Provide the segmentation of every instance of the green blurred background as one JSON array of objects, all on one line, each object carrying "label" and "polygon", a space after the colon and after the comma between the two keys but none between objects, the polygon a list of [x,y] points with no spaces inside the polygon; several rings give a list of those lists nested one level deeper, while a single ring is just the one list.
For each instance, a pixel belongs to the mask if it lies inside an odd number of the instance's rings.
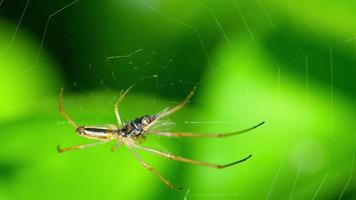
[{"label": "green blurred background", "polygon": [[[356,26],[355,1],[334,1],[234,0],[228,1],[198,0],[163,0],[101,1],[85,0],[71,1],[5,0],[0,3],[0,199],[190,199],[194,200],[217,199],[356,199],[355,175],[356,79]],[[173,131],[210,132],[225,132],[244,129],[265,120],[265,125],[243,135],[220,139],[177,139],[148,136],[146,145],[182,156],[215,163],[228,163],[253,153],[249,161],[227,169],[218,170],[171,161],[140,151],[144,159],[175,185],[184,187],[183,191],[172,191],[139,164],[126,148],[122,147],[112,154],[110,150],[112,143],[84,150],[58,154],[56,145],[68,146],[94,142],[76,135],[73,129],[58,112],[58,95],[61,87],[65,87],[64,108],[79,125],[115,124],[113,105],[120,91],[135,83],[137,85],[124,100],[121,107],[122,118],[129,120],[144,114],[155,113],[182,100],[195,84],[198,89],[190,104],[170,118],[176,125]]]}]

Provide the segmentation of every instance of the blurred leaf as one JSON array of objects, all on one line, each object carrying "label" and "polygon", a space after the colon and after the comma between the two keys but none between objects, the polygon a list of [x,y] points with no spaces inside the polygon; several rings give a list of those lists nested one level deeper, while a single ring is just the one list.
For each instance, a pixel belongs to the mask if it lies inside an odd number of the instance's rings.
[{"label": "blurred leaf", "polygon": [[[236,49],[231,53],[230,49],[222,48],[216,59],[222,63],[209,80],[209,84],[204,89],[205,93],[201,98],[210,100],[205,102],[206,115],[213,124],[204,124],[201,131],[208,132],[224,132],[247,128],[262,121],[267,121],[262,127],[245,134],[228,139],[208,140],[196,148],[199,155],[207,160],[219,160],[227,162],[241,158],[252,153],[252,159],[232,169],[225,169],[224,173],[212,172],[208,169],[198,169],[191,172],[196,177],[200,177],[199,181],[195,183],[191,191],[197,190],[201,193],[223,192],[229,194],[236,194],[243,199],[262,199],[268,196],[272,199],[285,199],[291,195],[298,199],[311,199],[321,185],[319,196],[323,197],[338,196],[349,178],[354,157],[355,139],[344,125],[351,124],[356,115],[354,111],[348,109],[353,106],[351,101],[343,96],[339,91],[334,91],[334,95],[330,97],[330,85],[323,85],[312,80],[306,85],[305,79],[296,78],[288,71],[283,70],[265,55],[264,51],[250,42],[249,37],[234,40]],[[331,98],[335,99],[335,103],[331,105]],[[260,192],[256,193],[256,183]],[[292,190],[296,180],[295,191]],[[327,179],[322,183],[324,175]]]},{"label": "blurred leaf", "polygon": [[0,121],[9,120],[17,118],[20,116],[26,115],[35,110],[39,107],[38,101],[43,98],[47,98],[49,94],[58,93],[57,81],[57,77],[53,75],[55,71],[53,67],[55,65],[46,55],[44,46],[42,49],[40,58],[38,53],[41,49],[33,40],[29,34],[20,29],[4,21],[0,20],[0,60],[1,64],[0,71],[1,76],[0,99],[1,108],[0,115]]}]

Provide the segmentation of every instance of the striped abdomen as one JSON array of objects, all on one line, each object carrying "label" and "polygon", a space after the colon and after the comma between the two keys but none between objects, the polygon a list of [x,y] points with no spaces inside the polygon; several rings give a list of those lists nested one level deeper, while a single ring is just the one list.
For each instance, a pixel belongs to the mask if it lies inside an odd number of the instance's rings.
[{"label": "striped abdomen", "polygon": [[112,139],[117,130],[116,128],[112,127],[107,127],[89,126],[81,126],[77,128],[76,132],[81,136],[93,139],[103,140]]}]

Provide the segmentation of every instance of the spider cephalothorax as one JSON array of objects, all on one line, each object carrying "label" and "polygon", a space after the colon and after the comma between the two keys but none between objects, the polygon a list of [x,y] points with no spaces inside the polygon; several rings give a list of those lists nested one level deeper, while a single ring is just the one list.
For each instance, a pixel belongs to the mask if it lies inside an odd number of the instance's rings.
[{"label": "spider cephalothorax", "polygon": [[153,122],[154,123],[157,118],[158,120],[158,115],[146,115],[139,118],[137,118],[132,121],[125,122],[123,125],[123,127],[118,130],[119,134],[125,137],[132,136],[139,136],[146,132],[149,126],[151,126]]}]

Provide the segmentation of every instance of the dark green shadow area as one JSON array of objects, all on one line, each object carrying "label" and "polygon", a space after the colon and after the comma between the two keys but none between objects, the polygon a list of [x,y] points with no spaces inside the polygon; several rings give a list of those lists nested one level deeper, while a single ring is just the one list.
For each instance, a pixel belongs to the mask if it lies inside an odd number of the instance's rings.
[{"label": "dark green shadow area", "polygon": [[342,42],[334,42],[330,39],[326,39],[316,34],[305,34],[305,30],[285,24],[278,26],[277,30],[272,32],[264,38],[263,45],[266,51],[277,63],[283,72],[287,72],[301,79],[306,79],[306,73],[308,73],[309,81],[313,82],[316,81],[329,86],[333,83],[334,90],[339,90],[350,96],[354,97],[356,93],[356,90],[353,83],[356,72],[356,67],[351,67],[356,65],[355,51],[352,43]]}]

